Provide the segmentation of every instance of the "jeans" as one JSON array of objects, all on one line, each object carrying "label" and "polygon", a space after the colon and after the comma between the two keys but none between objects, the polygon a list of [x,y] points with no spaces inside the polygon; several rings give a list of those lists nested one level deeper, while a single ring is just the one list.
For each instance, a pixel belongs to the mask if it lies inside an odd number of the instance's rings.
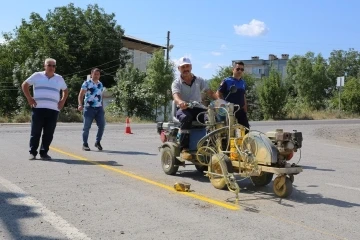
[{"label": "jeans", "polygon": [[194,108],[190,109],[189,108],[182,110],[183,109],[178,109],[176,114],[176,118],[181,122],[180,128],[181,132],[180,137],[180,149],[189,149],[190,135],[190,130],[192,126],[192,121],[197,121],[196,117],[197,118],[198,114],[200,114],[198,118],[199,121],[203,123],[206,119],[205,114],[201,112],[205,112],[206,110],[199,108]]},{"label": "jeans", "polygon": [[95,120],[98,127],[98,129],[96,137],[96,142],[100,142],[102,138],[104,132],[105,124],[105,113],[103,107],[85,107],[83,111],[83,132],[82,136],[83,140],[83,144],[88,144],[88,141],[89,131],[91,127],[93,120]]},{"label": "jeans", "polygon": [[53,136],[57,123],[59,112],[55,110],[43,108],[32,108],[31,129],[31,133],[29,146],[30,148],[29,152],[35,156],[38,154],[39,141],[42,133],[42,141],[39,153],[41,156],[47,154],[49,150],[49,147],[53,139]]}]

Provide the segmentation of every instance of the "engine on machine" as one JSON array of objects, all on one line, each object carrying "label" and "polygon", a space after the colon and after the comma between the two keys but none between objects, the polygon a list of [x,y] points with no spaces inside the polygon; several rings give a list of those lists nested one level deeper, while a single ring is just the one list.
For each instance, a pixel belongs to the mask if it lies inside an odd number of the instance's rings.
[{"label": "engine on machine", "polygon": [[284,132],[283,129],[276,129],[275,131],[271,131],[266,133],[266,136],[271,140],[278,150],[279,152],[279,160],[284,162],[288,161],[293,157],[294,153],[295,152],[302,147],[302,140],[303,142],[302,132],[297,132],[295,129],[294,132]]}]

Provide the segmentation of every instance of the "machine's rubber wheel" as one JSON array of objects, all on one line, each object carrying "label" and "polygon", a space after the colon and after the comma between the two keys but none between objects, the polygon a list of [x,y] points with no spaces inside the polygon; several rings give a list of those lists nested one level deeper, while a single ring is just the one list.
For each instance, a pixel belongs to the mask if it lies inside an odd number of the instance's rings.
[{"label": "machine's rubber wheel", "polygon": [[[208,166],[208,171],[213,173],[222,174],[233,173],[233,169],[231,161],[227,155],[223,154],[214,154],[212,158],[212,162],[213,163]],[[210,181],[215,188],[223,190],[227,188],[225,177],[217,176],[213,176],[209,175],[209,177]],[[222,159],[222,157],[225,162],[226,168],[223,173],[222,169],[220,165],[220,159]]]},{"label": "machine's rubber wheel", "polygon": [[[287,177],[283,176],[283,177],[277,177],[274,179],[273,186],[273,190],[276,195],[281,198],[285,198],[291,195],[293,188],[293,186],[291,180]],[[284,177],[285,179],[285,183],[281,186],[280,187],[278,186],[281,181],[281,179]]]},{"label": "machine's rubber wheel", "polygon": [[258,176],[252,176],[250,177],[252,182],[253,182],[255,186],[265,186],[269,184],[272,180],[273,176],[273,173],[265,172],[260,172],[262,173]]},{"label": "machine's rubber wheel", "polygon": [[178,170],[179,166],[175,166],[177,162],[176,160],[177,160],[174,153],[170,147],[163,147],[161,151],[161,164],[164,172],[168,175],[175,175]]},{"label": "machine's rubber wheel", "polygon": [[196,168],[198,172],[203,173],[205,170],[206,172],[206,170],[208,167],[204,165],[195,165],[195,169]]},{"label": "machine's rubber wheel", "polygon": [[294,175],[290,175],[288,176],[292,183],[294,183]]}]

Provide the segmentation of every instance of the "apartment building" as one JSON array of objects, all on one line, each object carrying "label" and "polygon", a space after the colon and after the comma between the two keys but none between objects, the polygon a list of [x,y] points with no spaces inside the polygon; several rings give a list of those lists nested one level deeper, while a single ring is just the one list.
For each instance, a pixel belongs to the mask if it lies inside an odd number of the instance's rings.
[{"label": "apartment building", "polygon": [[282,78],[286,78],[286,68],[287,62],[289,59],[289,54],[281,54],[281,58],[279,58],[275,55],[273,54],[269,54],[268,59],[260,59],[259,56],[254,56],[249,60],[233,60],[232,62],[233,66],[235,62],[240,61],[244,62],[245,66],[245,72],[251,74],[255,77],[257,78],[261,78],[269,75],[270,70],[271,66],[280,72]]}]

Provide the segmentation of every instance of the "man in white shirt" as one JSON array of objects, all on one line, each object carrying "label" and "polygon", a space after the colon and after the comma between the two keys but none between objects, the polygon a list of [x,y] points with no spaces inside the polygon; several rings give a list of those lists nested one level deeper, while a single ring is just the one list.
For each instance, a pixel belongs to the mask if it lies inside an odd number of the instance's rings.
[{"label": "man in white shirt", "polygon": [[[22,87],[23,92],[26,97],[29,104],[32,108],[31,132],[30,141],[30,155],[29,160],[35,160],[38,153],[37,149],[38,149],[40,138],[42,132],[42,141],[39,153],[41,159],[50,160],[51,158],[48,154],[49,148],[52,141],[57,122],[59,111],[63,108],[68,96],[68,89],[63,77],[55,73],[56,65],[56,59],[49,58],[45,60],[44,65],[45,71],[33,73],[30,77],[23,82]],[[33,96],[30,95],[29,87],[33,85]],[[62,90],[62,96],[60,100],[60,90]]]}]

